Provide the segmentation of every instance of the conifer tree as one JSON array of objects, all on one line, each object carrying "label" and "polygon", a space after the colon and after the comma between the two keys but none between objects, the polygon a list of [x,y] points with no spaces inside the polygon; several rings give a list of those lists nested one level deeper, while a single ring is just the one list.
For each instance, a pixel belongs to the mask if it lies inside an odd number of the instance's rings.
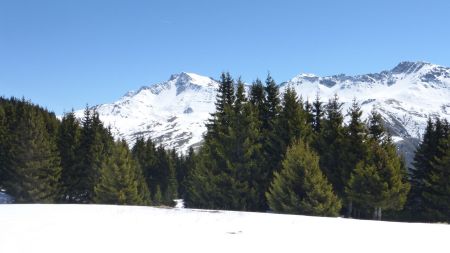
[{"label": "conifer tree", "polygon": [[314,121],[313,106],[309,101],[308,99],[307,99],[304,105],[306,116],[306,120],[310,127],[310,129],[314,131]]},{"label": "conifer tree", "polygon": [[272,180],[273,172],[281,167],[281,161],[285,152],[285,145],[280,135],[279,122],[280,118],[281,104],[279,92],[279,88],[269,73],[266,79],[265,88],[266,97],[264,101],[265,112],[262,118],[261,127],[263,154],[266,159],[264,163],[266,167],[264,169],[268,174],[268,183]]},{"label": "conifer tree", "polygon": [[188,177],[190,173],[190,172],[195,166],[195,155],[193,147],[189,147],[187,154],[182,160],[183,164],[182,165],[177,173],[177,179],[179,187],[179,197],[185,199],[187,194],[188,189]]},{"label": "conifer tree", "polygon": [[146,205],[150,203],[150,195],[139,167],[132,157],[132,156],[125,141],[121,141],[116,143],[113,148],[113,155],[109,157],[100,169],[100,178],[94,188],[94,203],[129,205]]},{"label": "conifer tree", "polygon": [[400,157],[397,155],[395,146],[389,142],[384,143],[380,145],[374,140],[371,141],[370,156],[366,161],[359,163],[351,175],[346,191],[352,200],[361,206],[367,207],[373,209],[373,218],[381,221],[382,210],[401,210],[405,203],[410,186],[406,179],[406,169]]},{"label": "conifer tree", "polygon": [[264,210],[266,206],[264,196],[266,190],[263,185],[268,176],[268,172],[263,170],[263,158],[262,147],[260,143],[260,127],[256,112],[254,108],[247,100],[245,95],[244,84],[238,79],[236,98],[233,108],[234,112],[234,117],[233,124],[230,126],[231,150],[230,164],[232,168],[232,175],[237,181],[235,184],[236,188],[235,190],[238,194],[244,200],[240,209],[247,210]]},{"label": "conifer tree", "polygon": [[3,188],[3,183],[5,179],[5,166],[7,154],[6,150],[7,134],[8,136],[7,129],[6,115],[2,101],[0,101],[0,188]]},{"label": "conifer tree", "polygon": [[407,218],[414,220],[420,220],[426,218],[423,217],[424,211],[424,203],[422,198],[422,194],[425,186],[425,178],[431,172],[432,164],[436,157],[438,144],[438,139],[435,130],[435,126],[431,118],[428,118],[427,125],[421,142],[415,153],[414,160],[410,169],[409,167],[410,175],[411,190],[405,207]]},{"label": "conifer tree", "polygon": [[327,216],[337,216],[341,207],[341,203],[337,196],[333,192],[332,187],[320,170],[319,165],[319,158],[304,142],[300,141],[289,148],[283,161],[281,171],[275,173],[274,181],[272,183],[270,189],[266,194],[270,208],[277,212],[312,215]]},{"label": "conifer tree", "polygon": [[369,131],[371,139],[375,140],[378,142],[382,142],[386,137],[386,133],[383,122],[381,114],[374,110],[373,109],[369,118]]},{"label": "conifer tree", "polygon": [[58,132],[57,144],[61,159],[62,172],[61,175],[61,201],[66,202],[74,202],[77,197],[76,192],[72,192],[73,189],[77,184],[80,177],[77,170],[77,164],[79,158],[77,152],[79,145],[81,129],[78,121],[73,112],[65,114],[63,118],[60,126]]},{"label": "conifer tree", "polygon": [[53,203],[58,196],[59,188],[59,182],[61,170],[59,156],[54,139],[50,138],[45,125],[44,118],[40,112],[23,101],[18,105],[17,112],[17,124],[14,125],[10,134],[13,135],[7,154],[8,158],[5,165],[5,169],[6,179],[4,183],[7,192],[14,197],[16,202],[21,203]]},{"label": "conifer tree", "polygon": [[97,184],[100,177],[100,169],[112,153],[113,139],[109,130],[104,128],[98,114],[95,110],[93,111],[87,107],[82,122],[82,127],[80,135],[80,144],[77,151],[78,157],[78,162],[76,166],[76,171],[78,180],[71,187],[72,194],[74,194],[73,199],[74,202],[83,203],[90,203],[93,201],[94,191],[94,186]]},{"label": "conifer tree", "polygon": [[345,144],[345,129],[343,123],[344,118],[342,112],[342,103],[340,103],[337,94],[332,99],[330,99],[325,109],[325,117],[322,121],[322,123],[320,134],[316,139],[316,143],[315,145],[316,149],[320,155],[320,165],[328,179],[333,186],[335,191],[340,197],[344,197],[344,190],[345,184],[344,180],[346,172],[344,166],[344,161],[345,151],[343,148]]},{"label": "conifer tree", "polygon": [[445,121],[442,125],[440,120],[436,120],[436,131],[435,135],[437,143],[435,154],[428,159],[431,165],[425,173],[420,183],[419,193],[422,206],[422,210],[417,210],[422,213],[419,217],[424,218],[428,221],[437,221],[450,222],[450,172],[450,136],[448,132],[448,125]]},{"label": "conifer tree", "polygon": [[316,95],[316,98],[312,105],[313,120],[313,124],[312,124],[314,132],[316,133],[320,133],[322,124],[322,120],[324,115],[323,102],[320,101],[320,97],[318,92]]},{"label": "conifer tree", "polygon": [[305,110],[304,110],[302,101],[298,99],[297,95],[294,89],[290,87],[288,87],[283,95],[282,108],[280,114],[279,127],[279,131],[283,141],[286,147],[290,145],[292,142],[301,138],[307,142],[311,142],[311,130],[309,125],[307,121],[307,116]]},{"label": "conifer tree", "polygon": [[159,176],[158,178],[158,160],[156,152],[156,147],[152,140],[149,138],[145,141],[142,137],[138,137],[132,149],[132,153],[134,158],[136,159],[140,166],[143,172],[144,177],[150,192],[153,196],[156,192],[156,188],[158,184],[161,184]]},{"label": "conifer tree", "polygon": [[[354,171],[357,165],[361,162],[367,159],[369,148],[367,142],[368,141],[367,137],[368,133],[367,128],[361,118],[362,114],[361,108],[354,98],[351,109],[350,107],[348,113],[349,118],[350,116],[350,121],[346,129],[345,140],[344,153],[343,164],[341,176],[341,182],[347,185],[350,178],[350,174]],[[347,205],[346,209],[347,213],[347,218],[351,216],[353,207],[353,203],[351,199],[344,195],[344,199]]]},{"label": "conifer tree", "polygon": [[257,79],[252,84],[250,88],[249,101],[256,109],[259,121],[262,122],[264,121],[264,115],[266,115],[266,104],[264,103],[265,99],[265,90],[261,80]]}]

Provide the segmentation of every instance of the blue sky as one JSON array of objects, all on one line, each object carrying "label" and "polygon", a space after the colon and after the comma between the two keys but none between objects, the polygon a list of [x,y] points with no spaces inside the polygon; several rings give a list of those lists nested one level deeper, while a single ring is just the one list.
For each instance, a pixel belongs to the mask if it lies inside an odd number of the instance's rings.
[{"label": "blue sky", "polygon": [[0,0],[0,95],[25,97],[59,114],[72,108],[79,109],[85,106],[114,101],[130,90],[168,79],[171,74],[186,71],[216,77],[223,71],[229,71],[235,76],[241,76],[249,83],[257,77],[265,77],[268,71],[280,83],[302,72],[313,73],[320,75],[369,73],[391,68],[402,60],[422,60],[450,67],[450,1],[380,0],[375,1],[329,0],[292,1],[194,0],[187,1],[161,0],[144,1],[50,0]]}]

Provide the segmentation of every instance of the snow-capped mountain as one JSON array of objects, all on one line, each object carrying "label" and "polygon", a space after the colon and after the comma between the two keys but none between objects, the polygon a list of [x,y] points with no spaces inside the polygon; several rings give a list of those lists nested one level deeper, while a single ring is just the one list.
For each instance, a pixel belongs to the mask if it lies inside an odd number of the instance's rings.
[{"label": "snow-capped mountain", "polygon": [[[293,87],[305,100],[313,101],[317,94],[325,102],[336,94],[344,104],[344,113],[349,108],[354,98],[361,104],[366,118],[373,108],[380,112],[394,136],[394,140],[410,159],[417,143],[426,126],[426,121],[429,116],[438,116],[450,119],[450,68],[423,62],[402,62],[392,69],[378,73],[353,76],[348,76],[343,74],[325,77],[320,77],[310,74],[301,74],[280,85],[281,93],[289,86]],[[139,136],[150,137],[169,148],[175,148],[182,152],[186,151],[189,146],[195,146],[199,144],[206,129],[204,124],[215,108],[214,104],[218,82],[210,78],[201,76],[196,74],[183,72],[172,76],[168,81],[143,87],[137,91],[128,93],[117,102],[95,106],[102,120],[111,127],[116,137],[124,138],[131,143]],[[76,115],[81,116],[83,111],[78,111]]]},{"label": "snow-capped mountain", "polygon": [[[202,134],[206,131],[205,122],[214,110],[214,105],[218,83],[211,78],[206,77],[191,73],[186,73],[173,74],[168,81],[148,86],[141,87],[139,90],[129,92],[123,96],[120,100],[111,104],[102,104],[95,107],[101,119],[106,125],[111,127],[112,132],[116,138],[124,138],[130,143],[134,143],[137,137],[151,138],[158,143],[162,144],[167,148],[175,148],[182,152],[186,152],[189,147],[199,145],[202,139]],[[83,114],[82,110],[76,112],[77,117],[81,118]]]},{"label": "snow-capped mountain", "polygon": [[314,100],[318,93],[322,101],[326,101],[337,93],[340,101],[344,103],[344,112],[346,112],[355,98],[362,105],[363,117],[366,118],[373,108],[381,114],[399,147],[405,154],[407,161],[410,162],[416,146],[425,129],[427,118],[437,116],[450,119],[450,68],[423,62],[402,62],[391,70],[378,73],[353,76],[337,75],[326,77],[320,77],[309,74],[300,74],[282,85],[282,87],[292,86],[305,99]]}]

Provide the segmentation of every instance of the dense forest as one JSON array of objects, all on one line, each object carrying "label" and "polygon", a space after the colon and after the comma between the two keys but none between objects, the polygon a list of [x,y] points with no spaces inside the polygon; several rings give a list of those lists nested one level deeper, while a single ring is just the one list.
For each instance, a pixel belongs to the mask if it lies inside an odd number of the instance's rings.
[{"label": "dense forest", "polygon": [[290,88],[280,95],[278,86],[269,75],[265,81],[256,80],[247,91],[241,79],[235,80],[227,73],[222,73],[214,111],[206,125],[207,129],[202,146],[183,155],[156,145],[151,139],[138,138],[131,148],[124,140],[114,140],[110,130],[102,124],[96,111],[86,108],[83,119],[77,119],[73,112],[65,114],[60,121],[53,113],[22,99],[0,97],[0,188],[13,197],[16,203],[87,203],[141,205],[173,205],[173,199],[183,198],[187,207],[300,214],[324,216],[341,216],[368,219],[383,219],[407,221],[450,222],[450,129],[448,121],[431,117],[411,168],[407,168],[405,163],[384,126],[381,115],[372,110],[367,121],[361,120],[362,112],[356,100],[348,111],[344,112],[337,95],[324,104],[318,95],[314,101],[305,101]]}]

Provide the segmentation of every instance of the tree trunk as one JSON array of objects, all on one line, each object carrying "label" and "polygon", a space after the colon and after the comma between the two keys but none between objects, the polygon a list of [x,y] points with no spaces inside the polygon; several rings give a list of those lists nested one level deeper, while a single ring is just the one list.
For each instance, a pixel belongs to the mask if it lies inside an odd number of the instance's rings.
[{"label": "tree trunk", "polygon": [[348,204],[347,217],[347,218],[351,218],[352,217],[352,213],[353,205],[352,201],[350,200]]},{"label": "tree trunk", "polygon": [[381,220],[382,216],[382,209],[380,206],[378,209],[378,220]]}]

